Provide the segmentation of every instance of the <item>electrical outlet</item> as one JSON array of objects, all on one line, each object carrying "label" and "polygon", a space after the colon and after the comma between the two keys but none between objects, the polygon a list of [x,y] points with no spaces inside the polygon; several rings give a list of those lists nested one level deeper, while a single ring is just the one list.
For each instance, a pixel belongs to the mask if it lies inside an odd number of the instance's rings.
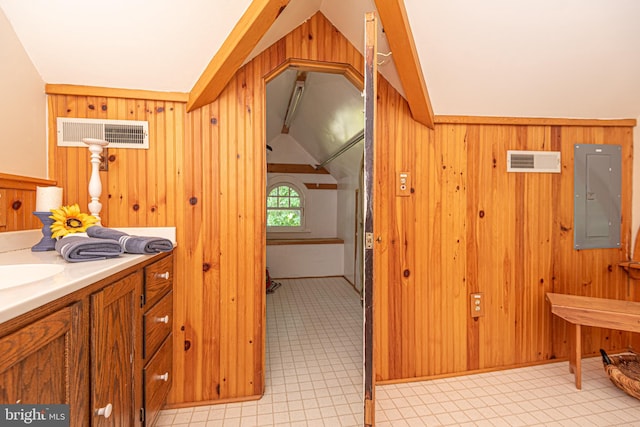
[{"label": "electrical outlet", "polygon": [[471,293],[470,296],[470,311],[471,317],[477,318],[478,317],[484,316],[484,308],[483,293]]},{"label": "electrical outlet", "polygon": [[399,172],[397,176],[396,196],[409,196],[411,192],[410,172]]}]

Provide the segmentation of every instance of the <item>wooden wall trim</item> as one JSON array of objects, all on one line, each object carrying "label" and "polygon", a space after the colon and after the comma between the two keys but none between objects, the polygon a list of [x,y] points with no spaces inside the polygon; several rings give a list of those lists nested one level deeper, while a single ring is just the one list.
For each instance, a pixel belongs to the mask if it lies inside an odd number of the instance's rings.
[{"label": "wooden wall trim", "polygon": [[341,74],[359,90],[362,91],[364,87],[364,77],[353,65],[345,63],[328,62],[324,62],[309,60],[294,58],[289,58],[274,69],[265,76],[265,83],[269,82],[285,70],[291,68],[300,71],[308,71],[335,74]]},{"label": "wooden wall trim", "polygon": [[337,184],[321,183],[304,183],[304,184],[307,189],[314,190],[337,190],[338,188]]},{"label": "wooden wall trim", "polygon": [[45,93],[49,95],[63,95],[86,96],[92,96],[112,98],[119,98],[164,101],[182,102],[186,103],[189,97],[188,93],[176,92],[168,92],[125,89],[87,86],[59,84],[45,84]]},{"label": "wooden wall trim", "polygon": [[208,65],[190,92],[187,113],[216,100],[257,44],[287,5],[290,0],[253,0],[245,12]]},{"label": "wooden wall trim", "polygon": [[310,238],[288,239],[269,239],[269,237],[266,241],[266,246],[283,245],[307,245],[330,244],[343,244],[345,240],[338,238]]},{"label": "wooden wall trim", "polygon": [[618,127],[635,127],[637,123],[637,119],[582,119],[560,118],[537,118],[515,117],[468,116],[435,115],[435,124],[462,124],[485,125],[512,125],[535,126],[573,126]]},{"label": "wooden wall trim", "polygon": [[434,129],[434,115],[412,33],[403,1],[399,0],[375,0],[376,7],[379,13],[392,53],[392,58],[395,64],[398,75],[402,84],[409,107],[413,119],[431,129]]},{"label": "wooden wall trim", "polygon": [[304,164],[284,164],[269,163],[267,166],[267,173],[279,173],[314,174],[330,174],[325,168],[321,168],[317,169],[310,165]]},{"label": "wooden wall trim", "polygon": [[36,190],[36,186],[55,186],[57,181],[46,179],[38,178],[15,175],[0,173],[0,188],[7,189]]}]

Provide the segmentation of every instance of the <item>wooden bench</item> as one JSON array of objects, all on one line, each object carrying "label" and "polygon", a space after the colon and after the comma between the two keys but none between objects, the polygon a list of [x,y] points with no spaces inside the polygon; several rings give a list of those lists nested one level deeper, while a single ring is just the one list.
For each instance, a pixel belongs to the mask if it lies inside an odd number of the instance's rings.
[{"label": "wooden bench", "polygon": [[590,326],[635,332],[640,332],[640,302],[636,302],[589,297],[552,293],[547,293],[546,298],[550,302],[553,313],[570,323],[569,342],[570,347],[569,364],[570,372],[574,373],[576,388],[581,390],[581,325]]}]

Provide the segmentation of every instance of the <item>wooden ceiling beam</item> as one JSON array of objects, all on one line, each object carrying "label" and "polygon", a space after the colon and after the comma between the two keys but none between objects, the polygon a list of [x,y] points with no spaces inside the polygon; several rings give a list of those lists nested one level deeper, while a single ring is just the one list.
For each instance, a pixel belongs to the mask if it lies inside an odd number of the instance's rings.
[{"label": "wooden ceiling beam", "polygon": [[416,49],[403,0],[375,0],[375,4],[381,20],[392,54],[393,59],[408,102],[412,117],[417,121],[432,129],[434,128],[434,115]]},{"label": "wooden ceiling beam", "polygon": [[215,101],[227,84],[229,82],[256,45],[288,4],[290,0],[253,0],[198,80],[190,92],[186,111],[191,111]]}]

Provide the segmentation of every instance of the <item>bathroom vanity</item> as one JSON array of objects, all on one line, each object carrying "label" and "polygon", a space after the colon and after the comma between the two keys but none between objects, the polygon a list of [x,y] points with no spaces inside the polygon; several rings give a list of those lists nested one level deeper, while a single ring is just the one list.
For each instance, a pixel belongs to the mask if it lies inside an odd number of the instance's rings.
[{"label": "bathroom vanity", "polygon": [[172,381],[173,256],[171,252],[154,255],[124,255],[116,259],[66,264],[56,252],[32,253],[28,250],[0,253],[0,265],[15,264],[63,264],[64,271],[44,279],[0,291],[0,403],[51,404],[70,404],[70,426],[148,426],[153,424],[166,399]]}]

